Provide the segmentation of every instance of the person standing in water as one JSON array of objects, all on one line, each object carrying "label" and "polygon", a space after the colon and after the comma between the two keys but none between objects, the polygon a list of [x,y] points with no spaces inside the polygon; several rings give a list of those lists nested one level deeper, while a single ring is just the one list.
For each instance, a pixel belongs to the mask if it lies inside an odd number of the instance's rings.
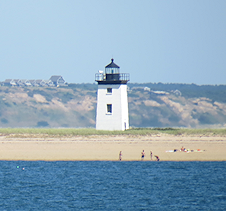
[{"label": "person standing in water", "polygon": [[141,153],[141,160],[144,160],[145,154],[144,149]]}]

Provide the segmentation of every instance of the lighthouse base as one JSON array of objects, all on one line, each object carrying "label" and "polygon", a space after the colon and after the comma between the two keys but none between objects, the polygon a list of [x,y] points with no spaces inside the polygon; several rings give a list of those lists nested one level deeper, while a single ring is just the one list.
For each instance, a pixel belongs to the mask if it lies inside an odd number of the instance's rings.
[{"label": "lighthouse base", "polygon": [[123,131],[124,130],[129,129],[128,107],[127,86],[126,84],[98,84],[97,100],[96,121],[96,129],[99,130],[119,130]]}]

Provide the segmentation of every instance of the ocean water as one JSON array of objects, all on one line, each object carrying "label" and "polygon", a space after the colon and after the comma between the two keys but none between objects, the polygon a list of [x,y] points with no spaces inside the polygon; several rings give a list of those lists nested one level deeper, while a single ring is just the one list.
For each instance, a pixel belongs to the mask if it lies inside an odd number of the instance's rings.
[{"label": "ocean water", "polygon": [[68,162],[64,161],[55,162],[33,161],[0,161],[0,210],[96,210],[226,210],[226,162],[146,162],[144,161],[136,162],[87,161],[72,161]]}]

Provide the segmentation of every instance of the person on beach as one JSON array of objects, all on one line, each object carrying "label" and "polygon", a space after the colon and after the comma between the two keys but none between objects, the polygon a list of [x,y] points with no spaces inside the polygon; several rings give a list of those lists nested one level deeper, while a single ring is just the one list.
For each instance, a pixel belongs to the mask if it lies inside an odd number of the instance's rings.
[{"label": "person on beach", "polygon": [[182,145],[181,150],[181,151],[185,151],[185,149]]},{"label": "person on beach", "polygon": [[156,161],[160,161],[159,157],[155,155]]},{"label": "person on beach", "polygon": [[141,160],[143,160],[145,156],[145,154],[144,149],[141,153]]},{"label": "person on beach", "polygon": [[122,151],[120,151],[119,154],[119,159],[121,162],[122,158]]}]

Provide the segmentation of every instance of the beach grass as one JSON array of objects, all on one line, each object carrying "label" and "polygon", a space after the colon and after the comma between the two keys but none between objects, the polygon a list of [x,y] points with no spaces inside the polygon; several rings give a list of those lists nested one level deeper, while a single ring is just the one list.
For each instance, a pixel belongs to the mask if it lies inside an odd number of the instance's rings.
[{"label": "beach grass", "polygon": [[199,129],[177,128],[134,128],[124,131],[107,131],[97,130],[93,128],[38,128],[0,128],[0,135],[3,136],[22,137],[26,136],[30,136],[34,137],[36,136],[40,137],[44,136],[61,137],[81,136],[102,135],[138,135],[142,136],[149,135],[165,134],[176,135],[186,135],[191,136],[195,135],[216,136],[226,136],[226,128],[216,129]]}]

